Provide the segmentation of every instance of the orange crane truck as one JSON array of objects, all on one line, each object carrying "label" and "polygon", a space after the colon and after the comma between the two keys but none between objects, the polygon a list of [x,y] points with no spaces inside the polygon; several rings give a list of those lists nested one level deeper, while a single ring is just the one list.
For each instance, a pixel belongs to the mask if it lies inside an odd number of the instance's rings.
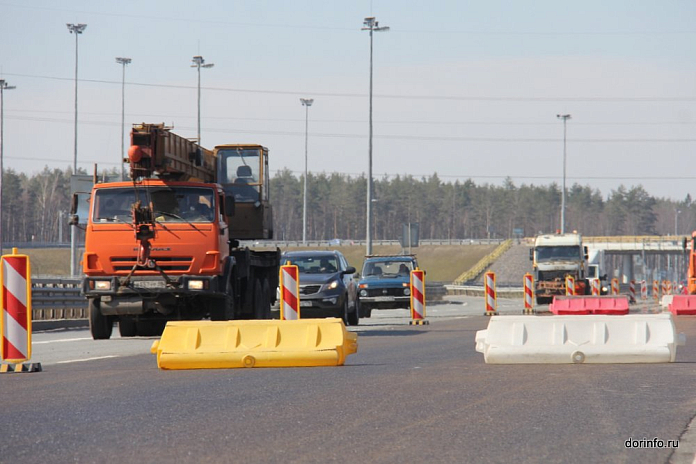
[{"label": "orange crane truck", "polygon": [[[94,339],[107,339],[111,337],[114,322],[118,321],[120,336],[159,335],[168,320],[228,320],[242,318],[269,319],[271,305],[275,303],[281,251],[258,251],[240,246],[239,239],[268,239],[273,237],[272,212],[269,197],[268,149],[259,145],[221,145],[210,151],[189,140],[175,134],[162,124],[134,124],[128,154],[131,182],[95,183],[89,199],[89,217],[86,223],[82,291],[88,300],[90,329]],[[74,195],[72,223],[77,223],[77,199]]]}]

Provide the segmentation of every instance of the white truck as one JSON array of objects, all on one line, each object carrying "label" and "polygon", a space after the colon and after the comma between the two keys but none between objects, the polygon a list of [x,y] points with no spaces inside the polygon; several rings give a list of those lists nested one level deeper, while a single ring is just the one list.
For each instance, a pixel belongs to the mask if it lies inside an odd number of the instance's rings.
[{"label": "white truck", "polygon": [[530,259],[532,259],[535,284],[535,292],[537,304],[546,304],[551,302],[554,295],[566,295],[566,276],[572,276],[575,280],[575,294],[587,294],[591,292],[587,279],[588,266],[587,261],[587,247],[582,246],[582,235],[574,232],[562,234],[543,234],[536,237],[534,247],[530,252]]}]

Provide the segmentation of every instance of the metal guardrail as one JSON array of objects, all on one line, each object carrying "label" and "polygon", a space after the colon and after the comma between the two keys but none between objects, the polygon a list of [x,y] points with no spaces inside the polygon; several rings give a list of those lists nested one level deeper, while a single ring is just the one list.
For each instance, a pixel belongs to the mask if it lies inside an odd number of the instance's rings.
[{"label": "metal guardrail", "polygon": [[[334,239],[332,240],[310,240],[305,244],[300,241],[293,240],[287,241],[270,240],[248,241],[241,241],[240,245],[249,247],[269,247],[273,248],[304,247],[310,248],[315,247],[357,246],[366,246],[365,240],[347,240]],[[439,246],[450,245],[493,245],[503,243],[505,239],[429,239],[419,241],[419,245],[424,246],[435,245]],[[373,246],[401,246],[399,240],[373,240]]]},{"label": "metal guardrail", "polygon": [[[80,294],[81,288],[81,278],[55,278],[37,277],[32,279],[32,317],[34,321],[65,319],[88,319],[87,299]],[[426,282],[425,296],[427,301],[441,301],[447,293],[445,286],[442,282]]]},{"label": "metal guardrail", "polygon": [[34,321],[44,320],[67,319],[84,319],[88,318],[87,299],[81,295],[81,279],[66,277],[32,277],[32,317]]}]

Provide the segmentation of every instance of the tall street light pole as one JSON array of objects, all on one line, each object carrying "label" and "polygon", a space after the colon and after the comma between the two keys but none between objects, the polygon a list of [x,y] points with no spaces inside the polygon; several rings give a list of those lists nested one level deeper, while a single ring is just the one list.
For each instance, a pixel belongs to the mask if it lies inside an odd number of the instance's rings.
[{"label": "tall street light pole", "polygon": [[197,128],[197,139],[199,146],[201,143],[201,80],[201,76],[200,72],[201,68],[212,68],[215,64],[205,64],[205,59],[201,56],[194,56],[192,60],[193,61],[192,68],[197,68],[198,76],[198,93],[197,97],[198,105]]},{"label": "tall street light pole", "polygon": [[566,202],[566,157],[566,124],[568,119],[572,119],[570,114],[557,114],[557,118],[562,119],[563,121],[563,173],[562,194],[561,217],[561,233],[565,233],[565,228],[566,220],[565,222]]},{"label": "tall street light pole", "polygon": [[675,230],[674,235],[677,236],[678,234],[678,217],[680,213],[681,215],[681,210],[679,210],[675,208]]},{"label": "tall street light pole", "polygon": [[2,183],[4,171],[3,169],[4,141],[4,91],[13,89],[16,87],[8,85],[4,79],[0,79],[0,254],[2,254],[3,234],[2,235],[3,228],[2,213],[3,209],[2,200]]},{"label": "tall street light pole", "polygon": [[[87,26],[86,24],[74,24],[66,23],[67,27],[70,33],[75,35],[75,88],[74,111],[75,115],[74,124],[74,152],[73,175],[77,175],[77,157],[78,135],[77,129],[78,127],[78,36],[82,34]],[[76,276],[77,266],[77,252],[76,239],[77,241],[76,224],[71,227],[71,256],[70,267],[72,276]]]},{"label": "tall street light pole", "polygon": [[360,30],[368,30],[370,39],[370,64],[369,68],[370,72],[369,81],[369,143],[368,166],[367,191],[366,232],[366,255],[372,255],[372,237],[371,233],[372,223],[372,190],[373,185],[372,174],[372,159],[373,137],[373,121],[372,117],[373,101],[373,31],[388,31],[390,27],[379,27],[379,24],[374,17],[366,17],[364,21],[364,27]]},{"label": "tall street light pole", "polygon": [[314,100],[310,99],[300,98],[302,104],[306,109],[306,119],[305,142],[305,162],[304,185],[303,215],[303,235],[302,237],[303,245],[306,245],[307,219],[307,201],[308,167],[308,108],[312,105]]},{"label": "tall street light pole", "polygon": [[124,160],[125,156],[125,71],[126,65],[131,63],[132,59],[123,57],[116,57],[115,59],[117,63],[122,65],[122,109],[121,140],[121,148],[120,159],[119,163],[121,174],[121,181],[125,180]]}]

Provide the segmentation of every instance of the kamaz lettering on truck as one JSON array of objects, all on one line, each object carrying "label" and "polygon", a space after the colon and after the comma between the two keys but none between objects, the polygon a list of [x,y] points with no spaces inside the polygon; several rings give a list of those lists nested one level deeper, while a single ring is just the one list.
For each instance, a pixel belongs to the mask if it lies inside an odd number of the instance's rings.
[{"label": "kamaz lettering on truck", "polygon": [[530,258],[533,262],[533,267],[535,283],[535,296],[538,304],[550,303],[554,295],[566,295],[566,276],[572,276],[575,282],[575,294],[584,295],[590,290],[586,279],[587,262],[587,248],[582,246],[582,235],[575,233],[568,233],[564,234],[549,234],[536,236],[535,245],[530,254]]}]

